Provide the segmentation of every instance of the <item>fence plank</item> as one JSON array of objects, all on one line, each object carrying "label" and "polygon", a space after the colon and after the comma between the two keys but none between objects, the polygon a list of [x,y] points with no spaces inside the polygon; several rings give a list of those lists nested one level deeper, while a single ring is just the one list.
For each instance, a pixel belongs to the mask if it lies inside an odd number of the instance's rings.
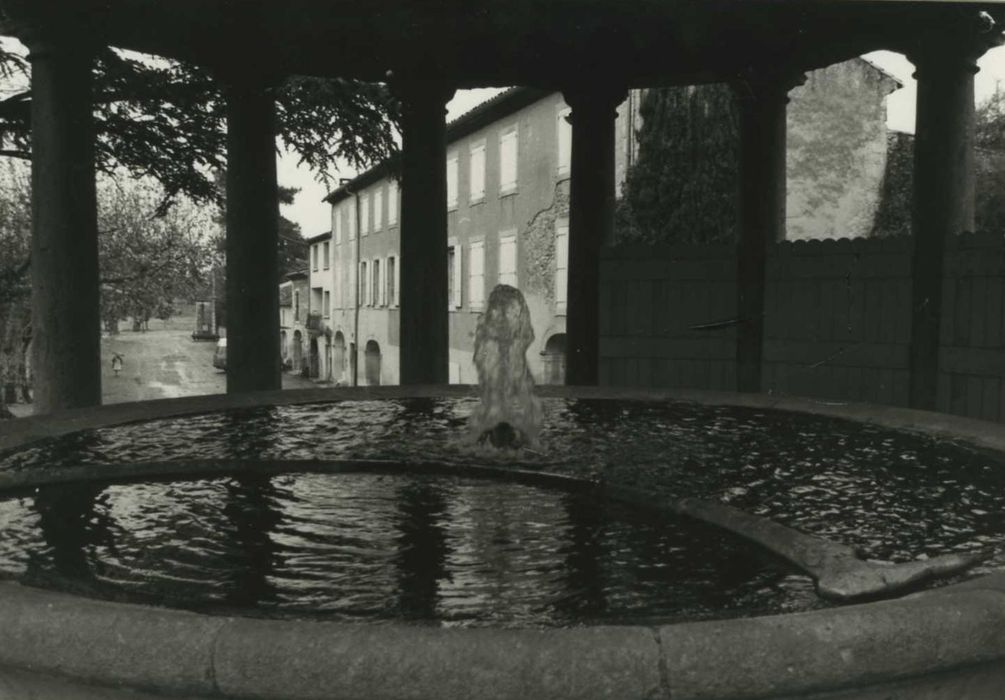
[{"label": "fence plank", "polygon": [[985,307],[987,292],[987,281],[985,276],[971,277],[971,297],[968,312],[970,319],[970,329],[971,333],[969,343],[977,347],[984,347],[987,343],[987,335],[985,327]]},{"label": "fence plank", "polygon": [[966,378],[965,390],[966,394],[966,416],[973,418],[980,418],[982,409],[983,393],[983,382],[981,376],[969,375]]},{"label": "fence plank", "polygon": [[992,377],[985,377],[983,381],[982,394],[982,407],[980,417],[981,419],[991,421],[998,421],[1000,417],[999,409],[998,396],[1000,391],[1001,379]]},{"label": "fence plank", "polygon": [[983,303],[985,314],[985,337],[986,345],[991,348],[1000,348],[1002,344],[1002,330],[1001,326],[1003,283],[1002,277],[988,277],[986,281],[986,294]]},{"label": "fence plank", "polygon": [[956,283],[956,294],[954,307],[954,319],[952,344],[959,346],[968,346],[970,339],[970,316],[969,312],[971,293],[971,278],[957,278]]}]

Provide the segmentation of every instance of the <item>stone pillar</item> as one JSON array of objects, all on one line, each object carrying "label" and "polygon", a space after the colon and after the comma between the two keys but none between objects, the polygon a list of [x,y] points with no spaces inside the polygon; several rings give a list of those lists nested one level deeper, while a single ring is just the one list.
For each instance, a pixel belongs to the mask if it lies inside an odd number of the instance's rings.
[{"label": "stone pillar", "polygon": [[737,313],[739,321],[736,335],[737,390],[743,392],[760,392],[762,388],[762,370],[767,251],[770,244],[785,239],[786,199],[786,110],[788,90],[802,82],[802,76],[758,75],[735,86],[739,110],[740,143],[737,266]]},{"label": "stone pillar", "polygon": [[454,89],[438,82],[424,81],[399,81],[393,87],[402,104],[401,202],[400,321],[400,384],[446,384],[449,380],[449,354],[446,171],[446,104],[453,95]]},{"label": "stone pillar", "polygon": [[80,43],[79,32],[67,30],[60,32],[37,31],[23,37],[29,48],[32,67],[31,101],[32,149],[32,239],[31,254],[34,404],[36,414],[101,404],[99,277],[92,84],[93,47]]},{"label": "stone pillar", "polygon": [[566,385],[597,385],[599,377],[599,295],[600,255],[602,247],[613,243],[615,195],[615,124],[617,106],[625,99],[627,91],[608,85],[566,89],[563,94],[571,109],[572,135],[571,153],[568,258],[568,280],[566,326]]},{"label": "stone pillar", "polygon": [[281,360],[279,352],[278,247],[278,224],[279,210],[277,185],[275,107],[271,89],[267,84],[233,79],[225,87],[227,114],[226,239],[227,393],[281,388]]},{"label": "stone pillar", "polygon": [[966,28],[948,26],[942,35],[926,38],[909,57],[916,66],[917,90],[916,128],[914,151],[912,222],[913,247],[912,264],[911,325],[909,352],[909,405],[913,408],[935,411],[937,404],[940,333],[945,250],[948,237],[974,230],[974,75],[977,71],[976,60],[992,43],[997,34],[988,27],[981,28],[976,24]]}]

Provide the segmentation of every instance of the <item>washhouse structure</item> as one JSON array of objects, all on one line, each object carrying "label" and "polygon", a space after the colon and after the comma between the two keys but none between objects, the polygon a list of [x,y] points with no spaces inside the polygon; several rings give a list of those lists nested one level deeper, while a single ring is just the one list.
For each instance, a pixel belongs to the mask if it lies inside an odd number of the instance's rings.
[{"label": "washhouse structure", "polygon": [[37,215],[34,220],[33,295],[36,407],[40,413],[101,403],[96,235],[89,68],[96,42],[187,60],[212,67],[227,86],[228,114],[227,251],[228,391],[276,388],[280,382],[273,146],[274,107],[267,88],[274,75],[298,73],[390,81],[403,106],[401,248],[400,327],[401,383],[445,383],[449,378],[445,103],[458,87],[524,85],[562,90],[574,126],[571,144],[566,382],[596,384],[598,372],[597,289],[599,250],[613,231],[615,109],[630,86],[734,81],[742,99],[742,180],[738,280],[737,388],[743,392],[761,389],[765,246],[782,237],[785,220],[785,117],[787,94],[805,72],[881,48],[904,52],[918,67],[917,138],[915,164],[913,297],[910,354],[912,407],[935,406],[943,250],[948,236],[970,227],[973,214],[973,76],[976,58],[999,39],[993,16],[1002,9],[977,3],[721,2],[570,3],[544,10],[533,3],[471,9],[471,3],[449,3],[435,12],[394,0],[351,11],[343,4],[310,2],[234,4],[215,0],[187,0],[165,4],[128,0],[76,3],[70,12],[58,3],[9,0],[3,4],[3,29],[27,42],[33,67],[32,119]]},{"label": "washhouse structure", "polygon": [[[447,0],[443,2],[312,0],[0,0],[0,32],[20,37],[30,50],[33,183],[32,302],[37,414],[0,430],[0,692],[22,697],[443,698],[667,699],[965,697],[993,700],[1005,685],[1005,539],[1000,526],[1005,438],[996,425],[928,412],[781,398],[761,392],[767,250],[784,236],[786,217],[786,111],[789,92],[807,72],[883,48],[905,53],[917,66],[918,96],[914,167],[910,404],[922,409],[935,407],[946,239],[973,226],[974,61],[1000,40],[1005,8],[992,3],[808,0]],[[101,406],[92,64],[101,44],[189,61],[210,68],[225,88],[227,119],[227,395]],[[614,226],[616,108],[633,87],[730,82],[739,95],[741,140],[735,393],[599,389],[599,260]],[[399,253],[394,272],[401,387],[281,391],[274,83],[286,74],[387,81],[401,102]],[[492,451],[464,432],[477,398],[470,387],[450,387],[447,102],[457,88],[517,85],[563,95],[570,119],[564,382],[535,393],[513,341],[530,325],[519,294],[494,317],[505,329],[487,333],[498,401],[509,409],[515,387],[541,425],[542,450]],[[671,608],[621,619],[616,607],[644,595],[665,596],[667,576],[688,578]],[[300,331],[303,280],[291,278],[289,330]],[[345,573],[363,568],[356,610],[344,608]],[[546,595],[509,567],[529,553]],[[381,349],[367,346],[365,371],[380,378]],[[460,600],[461,616],[436,616],[445,598]],[[948,573],[961,579],[904,595]],[[468,604],[487,614],[466,626]],[[545,543],[534,553],[523,546],[533,535]],[[345,496],[363,506],[346,514]],[[302,332],[319,329],[308,314]]]}]

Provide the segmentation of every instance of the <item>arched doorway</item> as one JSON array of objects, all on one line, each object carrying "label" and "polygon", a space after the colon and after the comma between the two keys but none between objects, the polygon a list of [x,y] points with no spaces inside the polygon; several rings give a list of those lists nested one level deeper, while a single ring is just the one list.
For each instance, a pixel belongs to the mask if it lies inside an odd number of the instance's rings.
[{"label": "arched doorway", "polygon": [[547,341],[542,356],[544,371],[544,384],[561,385],[565,383],[565,367],[566,335],[562,333],[552,335]]},{"label": "arched doorway", "polygon": [[302,367],[302,336],[301,331],[296,330],[293,335],[292,362],[292,370],[295,372],[299,372]]},{"label": "arched doorway", "polygon": [[344,334],[340,331],[336,331],[333,341],[333,351],[332,355],[333,371],[333,380],[346,385],[345,369],[346,353]]},{"label": "arched doorway", "polygon": [[280,335],[280,348],[281,358],[284,365],[285,365],[287,358],[288,353],[287,338],[287,334],[285,330],[281,330]]},{"label": "arched doorway", "polygon": [[309,349],[309,377],[313,379],[319,378],[320,374],[319,368],[320,360],[320,356],[317,337],[313,336],[310,340]]},{"label": "arched doorway", "polygon": [[379,345],[376,341],[371,340],[367,342],[365,349],[365,372],[366,384],[370,386],[376,386],[380,385],[381,365],[381,353]]}]

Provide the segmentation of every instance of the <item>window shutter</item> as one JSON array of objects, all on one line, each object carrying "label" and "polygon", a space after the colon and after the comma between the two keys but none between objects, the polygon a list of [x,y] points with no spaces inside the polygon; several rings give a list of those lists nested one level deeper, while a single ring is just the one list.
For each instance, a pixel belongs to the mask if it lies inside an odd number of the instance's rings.
[{"label": "window shutter", "polygon": [[517,131],[514,129],[501,135],[500,140],[500,190],[502,194],[516,189],[517,181]]},{"label": "window shutter", "polygon": [[452,303],[455,308],[461,308],[462,304],[462,278],[461,276],[462,266],[461,262],[462,258],[462,246],[458,243],[455,247],[455,251],[453,263],[454,267],[454,278],[455,282],[453,290],[454,297]]},{"label": "window shutter", "polygon": [[400,271],[403,263],[401,255],[399,254],[396,260],[395,269],[395,282],[393,300],[392,300],[395,307],[399,306],[400,294]]},{"label": "window shutter", "polygon": [[484,244],[481,242],[475,242],[470,244],[469,261],[469,304],[472,306],[481,306],[484,301]]},{"label": "window shutter", "polygon": [[458,158],[456,154],[452,154],[447,161],[447,202],[448,208],[456,208],[458,201]]},{"label": "window shutter", "polygon": [[379,304],[383,307],[387,305],[387,283],[386,285],[388,259],[385,257],[382,262],[381,267],[381,273],[379,283],[379,291],[380,297]]},{"label": "window shutter", "polygon": [[389,226],[397,223],[398,217],[398,183],[393,179],[389,181],[388,194],[388,215],[387,217]]}]

